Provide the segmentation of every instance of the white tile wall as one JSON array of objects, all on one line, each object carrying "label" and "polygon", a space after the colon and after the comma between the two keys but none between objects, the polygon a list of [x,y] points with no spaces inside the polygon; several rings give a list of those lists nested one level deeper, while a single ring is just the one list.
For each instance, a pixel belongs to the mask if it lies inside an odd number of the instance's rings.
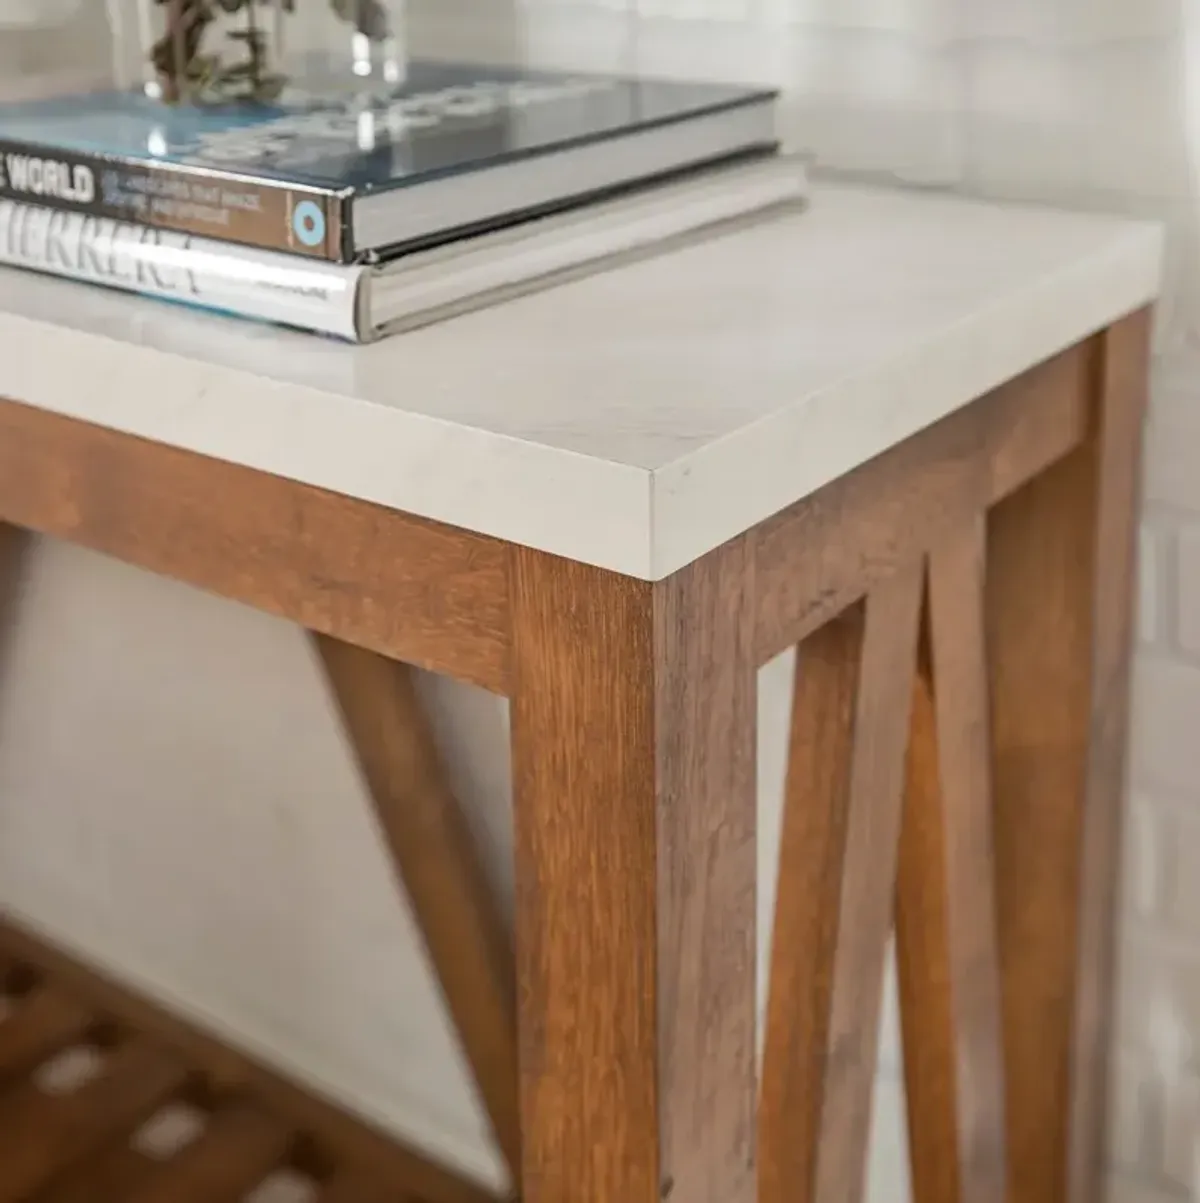
[{"label": "white tile wall", "polygon": [[1172,840],[1171,815],[1162,813],[1160,807],[1148,799],[1135,795],[1131,800],[1126,822],[1124,876],[1124,898],[1127,911],[1136,918],[1151,920],[1162,911],[1164,890],[1170,887],[1165,880],[1165,859],[1173,856],[1176,846]]},{"label": "white tile wall", "polygon": [[1135,770],[1145,782],[1182,790],[1195,787],[1200,753],[1197,738],[1197,717],[1200,713],[1200,666],[1145,653],[1135,669],[1135,702],[1139,724],[1134,747]]},{"label": "white tile wall", "polygon": [[1156,642],[1163,627],[1163,600],[1160,582],[1163,570],[1164,538],[1147,523],[1140,532],[1139,547],[1139,579],[1137,600],[1138,612],[1138,636],[1141,643],[1150,645]]},{"label": "white tile wall", "polygon": [[1168,850],[1171,862],[1162,893],[1162,909],[1159,913],[1160,922],[1170,925],[1183,939],[1200,941],[1200,872],[1196,871],[1200,863],[1200,807],[1185,802],[1171,807],[1159,806],[1157,818],[1160,847]]},{"label": "white tile wall", "polygon": [[1146,461],[1146,500],[1179,508],[1181,521],[1193,514],[1200,520],[1200,477],[1194,457],[1194,449],[1200,436],[1200,421],[1152,419],[1147,430]]},{"label": "white tile wall", "polygon": [[1117,1137],[1113,1153],[1121,1175],[1114,1186],[1113,1203],[1200,1198],[1200,449],[1200,362],[1193,351],[1170,350],[1159,364],[1147,440],[1146,477],[1147,518],[1142,537],[1140,650],[1136,670],[1133,763],[1134,792],[1127,826],[1125,906],[1131,929],[1125,940],[1122,980],[1121,1049],[1116,1058]]},{"label": "white tile wall", "polygon": [[1178,637],[1181,650],[1200,658],[1200,525],[1186,527],[1179,532],[1177,550],[1178,562]]},{"label": "white tile wall", "polygon": [[1150,1095],[1152,1086],[1148,1069],[1140,1058],[1120,1051],[1115,1057],[1113,1066],[1114,1088],[1110,1120],[1111,1124],[1112,1155],[1120,1164],[1135,1170],[1144,1167],[1148,1160],[1149,1134],[1147,1120],[1151,1110]]},{"label": "white tile wall", "polygon": [[1166,1182],[1182,1190],[1191,1191],[1200,1181],[1198,1174],[1200,1151],[1200,1078],[1188,1076],[1173,1083],[1167,1092],[1165,1100],[1161,1171]]}]

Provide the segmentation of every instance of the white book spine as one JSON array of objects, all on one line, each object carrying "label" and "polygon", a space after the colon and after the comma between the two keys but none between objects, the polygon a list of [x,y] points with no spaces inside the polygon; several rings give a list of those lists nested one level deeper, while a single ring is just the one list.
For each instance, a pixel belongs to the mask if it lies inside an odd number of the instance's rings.
[{"label": "white book spine", "polygon": [[362,337],[360,295],[367,270],[214,241],[172,231],[117,222],[110,219],[0,200],[0,263],[184,303],[248,318],[289,325],[358,342]]}]

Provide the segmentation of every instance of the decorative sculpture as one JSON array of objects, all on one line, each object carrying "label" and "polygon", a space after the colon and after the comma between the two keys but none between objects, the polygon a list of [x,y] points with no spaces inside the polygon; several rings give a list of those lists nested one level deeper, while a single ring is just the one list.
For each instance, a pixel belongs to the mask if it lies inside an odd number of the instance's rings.
[{"label": "decorative sculpture", "polygon": [[[263,9],[280,18],[296,11],[297,0],[154,0],[156,5],[167,8],[164,33],[151,48],[150,56],[165,102],[227,103],[240,100],[271,101],[279,96],[287,79],[272,66],[271,32],[262,20]],[[373,42],[382,41],[391,34],[387,10],[379,0],[326,0],[336,17]],[[226,31],[223,45],[214,45],[210,29],[222,14],[231,17],[244,16],[244,24]]]}]

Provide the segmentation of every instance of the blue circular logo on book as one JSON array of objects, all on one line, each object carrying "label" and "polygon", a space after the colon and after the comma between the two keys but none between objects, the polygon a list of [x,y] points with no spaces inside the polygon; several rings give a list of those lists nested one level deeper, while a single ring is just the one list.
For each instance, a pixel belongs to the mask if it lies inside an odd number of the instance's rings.
[{"label": "blue circular logo on book", "polygon": [[320,206],[312,201],[302,201],[294,208],[292,226],[295,236],[305,247],[316,247],[322,245],[325,239],[326,229],[325,217]]}]

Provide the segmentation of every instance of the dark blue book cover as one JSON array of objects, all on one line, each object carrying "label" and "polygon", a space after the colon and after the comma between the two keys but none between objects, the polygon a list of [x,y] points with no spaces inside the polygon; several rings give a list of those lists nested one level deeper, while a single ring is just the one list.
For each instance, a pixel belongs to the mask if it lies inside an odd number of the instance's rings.
[{"label": "dark blue book cover", "polygon": [[0,104],[0,196],[274,249],[344,261],[362,253],[353,231],[355,201],[439,179],[546,156],[588,144],[610,141],[771,100],[769,91],[737,86],[490,68],[464,64],[412,62],[405,82],[390,96],[371,100],[315,97],[291,90],[279,102],[205,107],[164,105],[139,93],[125,92]]}]

